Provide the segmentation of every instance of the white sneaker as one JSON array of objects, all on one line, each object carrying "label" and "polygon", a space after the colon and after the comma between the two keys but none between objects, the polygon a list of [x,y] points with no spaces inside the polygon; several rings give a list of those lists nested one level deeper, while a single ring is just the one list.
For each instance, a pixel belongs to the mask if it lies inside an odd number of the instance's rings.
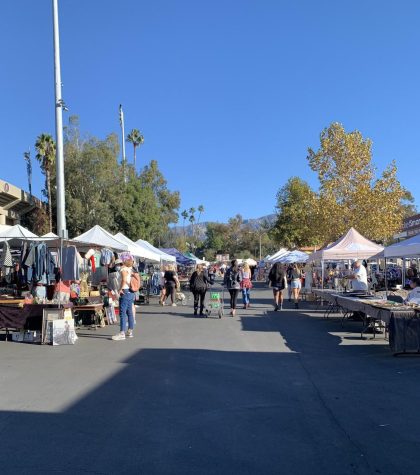
[{"label": "white sneaker", "polygon": [[176,303],[171,303],[173,304],[170,306],[175,307],[178,305]]},{"label": "white sneaker", "polygon": [[125,337],[128,338],[133,338],[133,330],[129,330],[125,333]]},{"label": "white sneaker", "polygon": [[126,338],[126,337],[125,333],[121,332],[120,332],[116,335],[112,336],[112,340],[117,341],[125,340]]},{"label": "white sneaker", "polygon": [[164,306],[167,304],[164,302],[162,302],[161,305]]}]

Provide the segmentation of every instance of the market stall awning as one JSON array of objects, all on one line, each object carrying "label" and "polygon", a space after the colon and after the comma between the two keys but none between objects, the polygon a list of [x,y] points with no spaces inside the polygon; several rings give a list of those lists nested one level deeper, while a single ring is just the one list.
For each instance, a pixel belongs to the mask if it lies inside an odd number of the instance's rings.
[{"label": "market stall awning", "polygon": [[59,237],[59,236],[52,232],[50,232],[41,236],[42,238],[51,239],[58,239]]},{"label": "market stall awning", "polygon": [[190,252],[186,252],[185,255],[186,257],[191,259],[195,261],[197,265],[198,264],[208,264],[207,262],[199,258],[192,253]]},{"label": "market stall awning", "polygon": [[276,262],[285,263],[283,264],[303,263],[307,262],[309,258],[309,255],[303,252],[296,250],[290,252],[276,260]]},{"label": "market stall awning", "polygon": [[7,239],[21,239],[34,238],[38,238],[38,236],[22,226],[18,224],[13,226],[2,227],[0,230],[0,238]]},{"label": "market stall awning", "polygon": [[409,257],[420,256],[420,234],[419,234],[400,242],[391,245],[385,248],[383,253],[384,257],[389,258],[405,257]]},{"label": "market stall awning", "polygon": [[363,236],[352,227],[348,232],[335,242],[323,249],[312,253],[309,257],[309,262],[328,260],[364,259],[368,259],[383,251],[383,247],[369,240]]},{"label": "market stall awning", "polygon": [[284,248],[282,248],[274,254],[270,256],[266,257],[265,261],[272,263],[276,262],[277,259],[283,256],[289,252],[288,249]]},{"label": "market stall awning", "polygon": [[156,262],[160,262],[160,256],[156,253],[137,244],[131,240],[123,234],[119,232],[114,237],[120,241],[128,245],[129,247],[129,252],[134,256],[142,258],[147,260]]},{"label": "market stall awning", "polygon": [[178,265],[188,266],[192,266],[196,264],[195,260],[189,258],[176,249],[174,248],[161,248],[162,251],[175,257]]},{"label": "market stall awning", "polygon": [[104,229],[99,225],[95,225],[94,227],[82,234],[74,238],[73,240],[76,241],[93,246],[98,246],[102,247],[109,248],[119,251],[129,251],[128,245],[118,240],[109,232]]},{"label": "market stall awning", "polygon": [[160,261],[165,262],[171,263],[175,263],[176,262],[176,258],[174,256],[167,254],[159,249],[155,247],[147,241],[140,239],[136,241],[136,244],[140,246],[150,250],[154,252],[160,256]]}]

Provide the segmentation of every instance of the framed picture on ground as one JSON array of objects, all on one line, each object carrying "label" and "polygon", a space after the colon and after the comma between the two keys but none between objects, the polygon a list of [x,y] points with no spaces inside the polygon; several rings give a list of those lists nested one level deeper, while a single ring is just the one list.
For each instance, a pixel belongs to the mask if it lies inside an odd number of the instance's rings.
[{"label": "framed picture on ground", "polygon": [[60,320],[64,319],[64,315],[65,309],[61,308],[43,308],[42,332],[42,344],[53,344],[53,321]]}]

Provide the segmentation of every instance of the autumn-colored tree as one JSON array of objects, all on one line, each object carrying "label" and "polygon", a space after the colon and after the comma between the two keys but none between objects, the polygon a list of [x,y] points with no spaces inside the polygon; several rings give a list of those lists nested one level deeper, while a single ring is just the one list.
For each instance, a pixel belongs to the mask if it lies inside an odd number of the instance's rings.
[{"label": "autumn-colored tree", "polygon": [[376,170],[372,162],[372,143],[370,139],[365,139],[359,131],[355,131],[347,133],[342,125],[338,123],[332,123],[329,127],[323,130],[320,137],[320,148],[316,151],[309,149],[307,158],[311,169],[318,174],[319,182],[319,197],[314,206],[314,213],[318,223],[317,228],[323,230],[323,237],[325,241],[332,241],[347,231],[352,226],[368,238],[380,241],[386,240],[401,229],[403,214],[403,203],[406,192],[397,178],[397,168],[395,162],[391,163],[379,177],[375,177]]}]

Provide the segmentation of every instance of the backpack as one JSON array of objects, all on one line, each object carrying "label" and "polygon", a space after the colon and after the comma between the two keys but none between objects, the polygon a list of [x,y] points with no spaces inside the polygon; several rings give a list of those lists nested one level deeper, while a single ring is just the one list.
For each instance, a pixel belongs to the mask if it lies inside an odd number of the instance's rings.
[{"label": "backpack", "polygon": [[238,273],[230,269],[228,277],[228,287],[230,288],[234,288],[236,285],[238,278]]},{"label": "backpack", "polygon": [[130,286],[130,290],[133,292],[136,292],[140,290],[142,286],[142,280],[140,275],[138,272],[132,271],[131,274]]}]

